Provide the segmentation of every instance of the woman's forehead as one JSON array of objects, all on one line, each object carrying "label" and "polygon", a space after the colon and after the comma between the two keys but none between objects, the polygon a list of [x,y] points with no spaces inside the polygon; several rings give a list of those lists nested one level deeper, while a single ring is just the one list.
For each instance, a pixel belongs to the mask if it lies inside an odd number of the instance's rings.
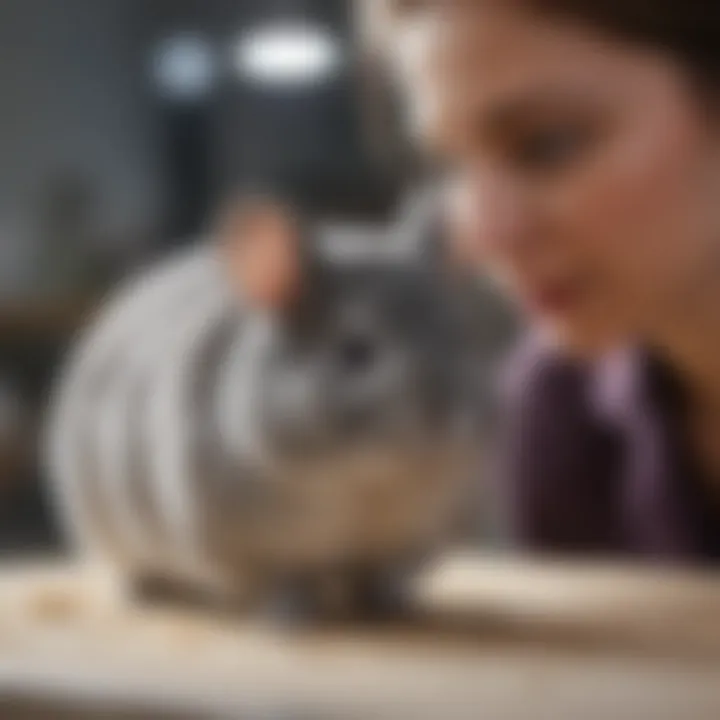
[{"label": "woman's forehead", "polygon": [[419,14],[397,24],[396,57],[401,72],[425,75],[433,80],[458,82],[464,80],[471,67],[476,73],[504,79],[549,65],[567,63],[569,53],[587,54],[591,49],[597,50],[598,41],[590,31],[558,22],[524,10],[477,3],[467,6],[447,6],[447,9]]},{"label": "woman's forehead", "polygon": [[419,14],[398,26],[396,55],[399,74],[404,86],[411,89],[408,95],[412,121],[421,127],[434,124],[450,115],[472,117],[496,110],[497,106],[517,105],[522,100],[535,102],[552,97],[558,98],[564,93],[576,99],[619,89],[618,79],[628,84],[633,79],[628,73],[628,59],[642,54],[635,49],[619,45],[590,29],[508,6],[499,7],[497,3],[473,3],[448,6],[446,11]]}]

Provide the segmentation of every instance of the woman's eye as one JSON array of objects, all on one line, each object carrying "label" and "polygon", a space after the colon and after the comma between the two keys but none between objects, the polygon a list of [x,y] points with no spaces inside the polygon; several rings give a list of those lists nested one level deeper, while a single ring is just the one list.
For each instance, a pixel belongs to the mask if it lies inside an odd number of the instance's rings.
[{"label": "woman's eye", "polygon": [[592,135],[584,129],[576,128],[554,128],[529,135],[519,143],[514,154],[518,165],[532,171],[552,171],[562,169],[578,159],[589,146]]}]

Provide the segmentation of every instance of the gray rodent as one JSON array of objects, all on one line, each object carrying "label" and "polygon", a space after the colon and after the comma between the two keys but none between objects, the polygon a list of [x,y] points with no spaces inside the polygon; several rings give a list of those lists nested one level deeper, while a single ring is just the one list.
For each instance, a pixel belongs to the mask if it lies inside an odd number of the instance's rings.
[{"label": "gray rodent", "polygon": [[[270,307],[245,296],[231,280],[226,254],[217,239],[201,242],[130,280],[106,303],[77,346],[61,379],[49,423],[49,472],[59,511],[81,550],[112,565],[131,587],[193,587],[215,596],[264,605],[302,587],[304,601],[319,603],[320,589],[337,580],[364,611],[394,596],[388,582],[402,590],[402,570],[439,549],[470,496],[479,442],[475,426],[482,363],[497,347],[493,314],[477,316],[477,299],[451,274],[441,270],[418,226],[406,221],[342,242],[338,231],[285,216],[285,228],[302,275],[294,300]],[[242,243],[260,242],[247,216],[233,218]]]}]

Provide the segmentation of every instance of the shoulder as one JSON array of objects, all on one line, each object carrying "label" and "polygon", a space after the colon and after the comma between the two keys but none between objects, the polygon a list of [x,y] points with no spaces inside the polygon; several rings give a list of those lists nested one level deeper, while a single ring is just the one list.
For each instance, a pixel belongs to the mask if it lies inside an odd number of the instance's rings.
[{"label": "shoulder", "polygon": [[528,335],[521,340],[508,359],[501,375],[500,390],[503,403],[509,412],[521,411],[553,415],[562,415],[571,411],[578,412],[589,411],[589,394],[588,390],[591,380],[591,368],[564,355],[541,338],[535,335]]},{"label": "shoulder", "polygon": [[590,390],[594,374],[590,367],[565,357],[558,351],[534,338],[524,341],[506,364],[503,382],[503,433],[499,468],[501,493],[509,502],[511,531],[516,539],[536,547],[578,547],[594,542],[595,527],[600,520],[598,506],[611,471],[612,449],[594,411]]}]

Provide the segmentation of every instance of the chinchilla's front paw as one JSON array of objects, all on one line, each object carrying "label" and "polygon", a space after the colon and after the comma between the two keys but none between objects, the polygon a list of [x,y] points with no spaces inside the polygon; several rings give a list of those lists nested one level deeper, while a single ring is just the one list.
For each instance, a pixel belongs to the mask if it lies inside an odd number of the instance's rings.
[{"label": "chinchilla's front paw", "polygon": [[394,576],[386,572],[358,572],[353,578],[352,616],[353,622],[367,624],[381,624],[398,622],[406,620],[412,617],[414,609],[412,592],[406,578],[402,576]]},{"label": "chinchilla's front paw", "polygon": [[275,626],[287,630],[298,630],[318,627],[329,624],[337,619],[337,615],[328,599],[326,589],[328,577],[300,576],[279,580],[267,595],[262,605],[260,617]]},{"label": "chinchilla's front paw", "polygon": [[265,602],[262,615],[274,624],[286,629],[303,629],[329,627],[345,625],[385,623],[408,616],[411,612],[411,598],[403,579],[380,572],[364,571],[329,573],[316,577],[282,582]]}]

